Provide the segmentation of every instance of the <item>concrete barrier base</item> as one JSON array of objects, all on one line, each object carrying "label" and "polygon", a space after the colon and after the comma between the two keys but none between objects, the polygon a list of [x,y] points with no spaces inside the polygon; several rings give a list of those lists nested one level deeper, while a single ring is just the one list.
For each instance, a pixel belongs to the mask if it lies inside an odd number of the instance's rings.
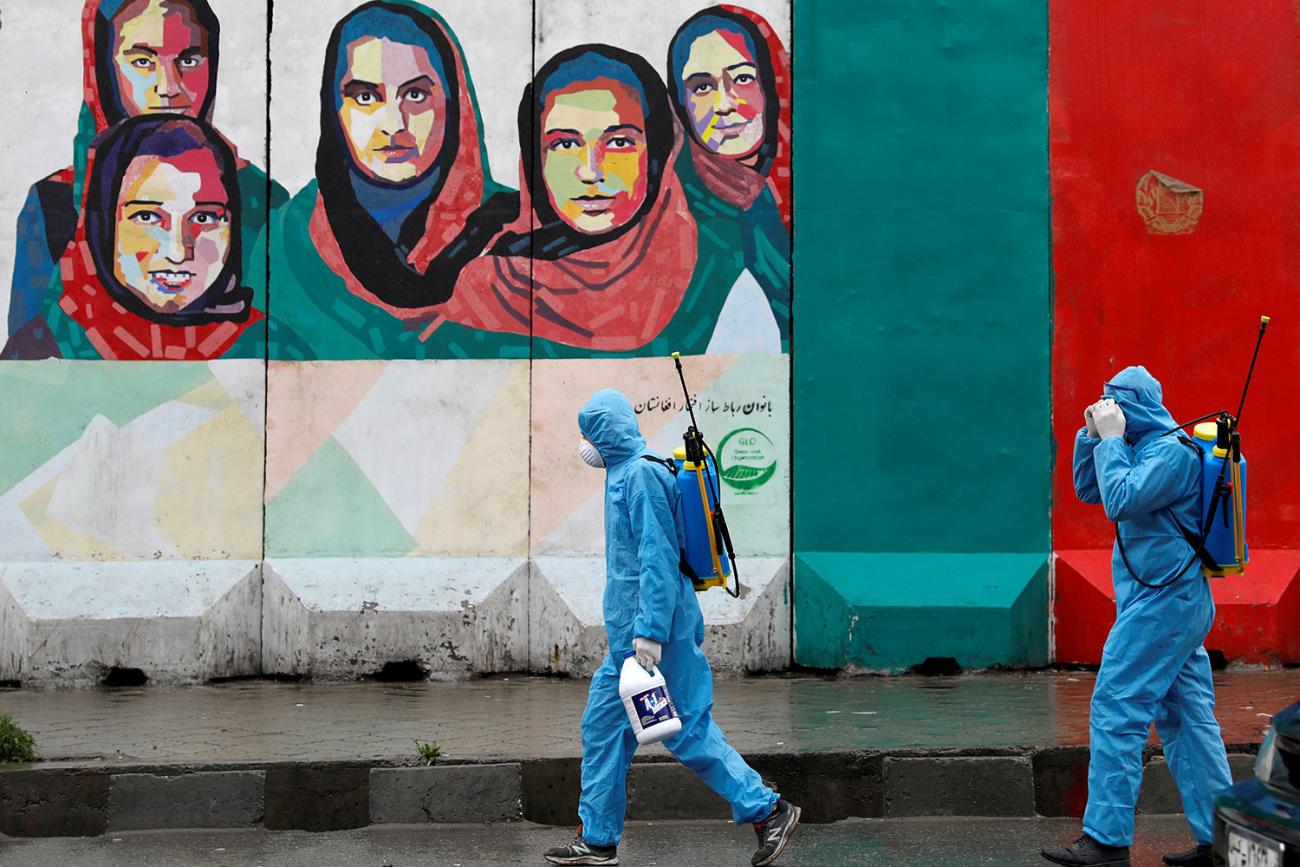
[{"label": "concrete barrier base", "polygon": [[262,633],[262,665],[264,673],[300,675],[320,680],[361,678],[378,674],[390,663],[412,663],[432,678],[521,670],[527,667],[528,562],[521,558],[459,558],[269,559],[266,564],[266,586]]},{"label": "concrete barrier base", "polygon": [[257,561],[235,560],[193,561],[161,560],[154,561],[26,562],[0,564],[0,680],[17,681],[30,688],[83,688],[97,685],[114,669],[134,669],[156,686],[200,683],[215,678],[255,675],[260,671],[262,590],[261,567]]},{"label": "concrete barrier base", "polygon": [[[598,668],[608,648],[602,613],[605,572],[604,557],[555,557],[534,558],[529,603],[529,668],[532,672],[589,676]],[[708,656],[715,671],[733,674],[782,670],[788,667],[790,655],[790,629],[789,561],[784,558],[756,558],[739,560],[742,588],[741,598],[735,600],[719,587],[698,595],[706,623]]]}]

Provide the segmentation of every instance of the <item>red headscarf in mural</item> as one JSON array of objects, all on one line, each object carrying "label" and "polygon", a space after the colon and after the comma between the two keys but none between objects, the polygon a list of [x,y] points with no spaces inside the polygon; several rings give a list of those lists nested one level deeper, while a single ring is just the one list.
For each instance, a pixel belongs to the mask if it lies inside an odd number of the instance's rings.
[{"label": "red headscarf in mural", "polygon": [[[174,38],[188,36],[187,46],[151,46],[171,51],[165,59],[170,63],[185,54],[189,64],[201,69],[201,78],[190,78],[188,85],[194,88],[190,96],[177,98],[177,108],[154,95],[155,107],[148,106],[149,98],[143,94],[122,95],[120,85],[121,78],[114,55],[117,29],[137,6],[143,7],[142,0],[86,0],[81,17],[83,48],[83,98],[74,145],[74,164],[52,174],[46,180],[56,185],[73,188],[72,195],[51,213],[44,214],[52,247],[60,251],[70,239],[74,226],[74,206],[80,203],[80,181],[88,176],[91,142],[111,125],[131,116],[156,111],[184,114],[210,122],[215,98],[219,37],[219,23],[207,0],[173,0],[165,12],[175,15],[181,27],[173,28]],[[150,74],[157,75],[160,57],[155,56]],[[147,57],[143,52],[137,57],[128,56],[128,61]]]},{"label": "red headscarf in mural", "polygon": [[[669,50],[669,87],[675,95],[674,101],[690,142],[692,160],[704,184],[715,196],[736,208],[748,208],[765,187],[771,190],[786,228],[791,226],[791,76],[789,56],[771,25],[756,12],[735,6],[723,5],[705,9],[684,23],[675,36]],[[750,153],[729,154],[725,148],[709,147],[701,140],[701,124],[714,131],[716,119],[706,111],[698,119],[693,113],[690,90],[683,81],[693,43],[709,34],[718,34],[732,50],[757,71],[757,82],[727,82],[728,95],[738,100],[743,114],[745,98],[734,95],[749,86],[759,89],[764,103],[758,119],[763,122],[762,136]],[[710,102],[720,83],[715,80],[702,85]]]},{"label": "red headscarf in mural", "polygon": [[[222,356],[262,314],[251,307],[252,291],[240,284],[239,200],[234,153],[206,123],[177,115],[155,114],[127,119],[106,132],[92,149],[77,233],[59,263],[64,292],[57,306],[81,327],[101,357],[110,360],[205,360]],[[150,202],[127,202],[124,179],[144,183],[144,176],[128,176],[134,159],[151,156],[155,174],[161,165],[160,194],[149,192]],[[180,262],[164,239],[181,219]],[[175,190],[176,199],[168,199],[167,190]]]},{"label": "red headscarf in mural", "polygon": [[[438,310],[444,318],[480,330],[515,333],[598,351],[630,351],[648,343],[668,324],[683,297],[696,263],[696,229],[673,165],[682,142],[661,79],[641,57],[607,46],[582,46],[559,54],[540,69],[521,104],[519,126],[523,154],[519,216],[490,245],[491,252],[463,268],[452,298]],[[616,100],[594,132],[567,128],[579,120],[551,121],[557,95],[594,93]]]}]

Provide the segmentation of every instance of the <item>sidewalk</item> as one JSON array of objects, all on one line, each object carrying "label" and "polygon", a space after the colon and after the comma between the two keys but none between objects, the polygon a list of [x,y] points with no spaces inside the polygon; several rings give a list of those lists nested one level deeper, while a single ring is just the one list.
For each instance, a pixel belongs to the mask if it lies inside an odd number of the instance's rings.
[{"label": "sidewalk", "polygon": [[[100,833],[107,829],[256,826],[331,830],[387,821],[483,821],[516,818],[563,824],[574,821],[580,748],[576,727],[585,701],[586,681],[527,677],[502,677],[455,683],[293,684],[249,681],[183,689],[129,689],[64,692],[0,691],[0,708],[35,735],[40,763],[0,771],[0,834],[25,835]],[[1079,810],[1086,758],[1088,703],[1094,675],[1082,672],[1034,672],[931,678],[831,678],[779,676],[716,681],[716,717],[733,744],[792,798],[801,798],[810,822],[854,816],[955,815],[1072,815]],[[1271,714],[1300,697],[1300,671],[1225,671],[1217,674],[1218,714],[1237,774],[1245,773]],[[647,819],[720,814],[721,802],[675,765],[661,746],[642,749],[632,776],[631,814]],[[1154,757],[1147,775],[1147,811],[1177,811],[1162,760]],[[414,740],[438,743],[442,755],[435,768],[418,767]],[[243,809],[236,815],[204,808],[237,795]],[[663,787],[681,795],[666,802],[650,793]]]}]

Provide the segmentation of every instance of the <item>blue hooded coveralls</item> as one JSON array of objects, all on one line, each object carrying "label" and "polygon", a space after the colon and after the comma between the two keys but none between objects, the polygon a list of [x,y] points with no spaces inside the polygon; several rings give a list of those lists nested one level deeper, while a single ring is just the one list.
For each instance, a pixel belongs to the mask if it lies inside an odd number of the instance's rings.
[{"label": "blue hooded coveralls", "polygon": [[1147,583],[1164,584],[1183,566],[1182,575],[1167,586],[1156,589],[1141,586],[1128,571],[1116,543],[1111,564],[1118,616],[1105,644],[1091,703],[1089,789],[1083,831],[1107,846],[1130,846],[1133,840],[1135,811],[1142,775],[1142,754],[1153,719],[1196,842],[1212,842],[1213,798],[1232,783],[1217,719],[1210,662],[1203,645],[1216,611],[1207,579],[1175,520],[1194,533],[1200,530],[1200,466],[1197,454],[1174,435],[1161,436],[1177,424],[1162,404],[1162,386],[1142,366],[1126,368],[1105,385],[1105,396],[1115,399],[1127,419],[1124,437],[1091,438],[1084,427],[1076,436],[1073,466],[1074,487],[1081,501],[1102,505],[1108,518],[1117,521],[1131,568]]},{"label": "blue hooded coveralls", "polygon": [[633,637],[649,638],[662,644],[661,668],[683,725],[682,732],[663,741],[668,750],[731,805],[735,824],[760,822],[769,817],[779,797],[729,744],[711,716],[713,694],[711,669],[700,648],[704,638],[703,617],[691,583],[679,572],[680,554],[685,542],[680,495],[671,472],[662,464],[642,459],[651,453],[640,432],[634,410],[623,393],[608,388],[592,396],[579,413],[579,430],[599,450],[607,469],[605,489],[606,577],[603,611],[610,651],[593,677],[581,726],[583,754],[579,811],[583,837],[594,846],[615,846],[621,838],[626,810],[626,777],[638,745],[619,694],[619,678],[625,651],[631,650]]}]

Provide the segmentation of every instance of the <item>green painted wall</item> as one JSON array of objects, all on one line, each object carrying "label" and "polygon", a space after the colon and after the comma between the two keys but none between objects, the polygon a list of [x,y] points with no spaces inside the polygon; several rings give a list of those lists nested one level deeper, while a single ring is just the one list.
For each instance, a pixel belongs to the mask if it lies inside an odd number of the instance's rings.
[{"label": "green painted wall", "polygon": [[1046,664],[1047,562],[1042,554],[920,554],[804,553],[798,560],[799,591],[796,595],[800,661],[819,667],[838,668],[849,666],[876,671],[900,671],[932,657],[953,658],[966,668],[985,668],[998,665],[1042,666]]},{"label": "green painted wall", "polygon": [[[794,390],[795,552],[892,552],[1048,555],[1051,450],[1049,421],[1050,255],[1047,144],[1047,4],[1041,0],[863,3],[858,0],[795,0],[795,177]],[[837,664],[801,640],[800,614],[827,592],[872,607],[873,589],[890,577],[854,566],[852,557],[802,586],[807,561],[796,561],[796,659],[808,665]],[[1043,569],[1017,567],[1005,575],[1013,600],[1027,583],[1045,582]],[[917,585],[917,605],[943,604]],[[932,569],[961,570],[959,562],[930,559]],[[905,653],[881,667],[908,665]],[[989,563],[981,560],[975,571],[987,576]],[[836,628],[815,617],[817,629]]]}]

